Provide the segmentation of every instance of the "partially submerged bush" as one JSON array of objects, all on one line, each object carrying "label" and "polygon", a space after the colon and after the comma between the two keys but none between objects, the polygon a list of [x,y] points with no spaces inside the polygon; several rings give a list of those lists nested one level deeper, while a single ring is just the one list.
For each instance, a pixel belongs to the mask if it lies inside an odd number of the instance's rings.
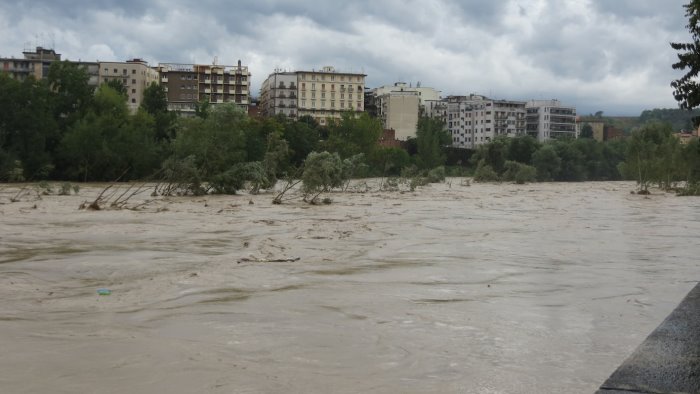
[{"label": "partially submerged bush", "polygon": [[428,172],[426,176],[428,184],[429,183],[439,183],[444,181],[446,174],[444,165],[439,167],[434,168]]},{"label": "partially submerged bush", "polygon": [[499,181],[498,175],[493,168],[489,165],[485,164],[483,160],[480,161],[474,174],[474,180],[477,182],[494,182]]},{"label": "partially submerged bush", "polygon": [[185,195],[187,194],[200,195],[207,193],[202,184],[202,179],[200,171],[196,164],[195,156],[191,155],[183,159],[169,158],[163,164],[162,174],[163,172],[162,184],[156,185],[156,191],[163,195]]},{"label": "partially submerged bush", "polygon": [[338,154],[324,151],[319,153],[315,152],[311,152],[306,159],[302,176],[302,190],[306,196],[313,195],[308,202],[314,202],[321,193],[329,191],[334,188],[339,187],[343,184],[343,164]]},{"label": "partially submerged bush", "polygon": [[523,184],[529,182],[534,182],[536,179],[537,172],[534,167],[517,162],[513,161],[506,161],[504,167],[505,170],[502,176],[502,180],[514,182],[518,184]]}]

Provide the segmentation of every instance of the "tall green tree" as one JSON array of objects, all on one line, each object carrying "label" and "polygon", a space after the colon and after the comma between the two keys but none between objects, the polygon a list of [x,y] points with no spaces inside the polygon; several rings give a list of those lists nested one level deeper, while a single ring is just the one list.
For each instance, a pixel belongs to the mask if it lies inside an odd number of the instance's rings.
[{"label": "tall green tree", "polygon": [[177,114],[168,110],[167,97],[167,93],[165,87],[153,81],[143,92],[143,99],[141,104],[141,108],[153,117],[154,121],[155,136],[158,141],[169,141],[175,136],[176,132]]},{"label": "tall green tree", "polygon": [[[673,81],[671,85],[674,89],[674,96],[682,109],[692,109],[700,106],[700,85],[697,80],[698,75],[700,72],[700,0],[691,0],[688,4],[684,5],[685,11],[685,15],[688,19],[688,23],[686,26],[691,36],[691,42],[677,43],[671,43],[671,47],[678,52],[678,61],[672,65],[673,69],[682,70],[686,71],[685,75],[678,79]],[[698,123],[697,117],[694,123]]]},{"label": "tall green tree", "polygon": [[451,144],[451,138],[449,132],[444,129],[444,124],[439,119],[427,117],[420,117],[417,125],[416,136],[417,151],[416,160],[419,167],[425,169],[432,169],[444,165],[446,161],[446,156],[442,149],[442,147]]},{"label": "tall green tree", "polygon": [[116,141],[128,126],[129,120],[129,114],[125,97],[105,83],[98,88],[95,95],[93,107],[82,117],[77,120],[69,129],[62,140],[60,152],[63,167],[67,177],[84,181],[93,181],[114,180],[130,168],[123,153],[133,147],[122,145],[123,150],[116,149],[117,145]]},{"label": "tall green tree", "polygon": [[380,121],[364,113],[357,115],[348,112],[343,114],[341,120],[337,122],[332,122],[328,127],[328,137],[324,144],[324,148],[330,152],[337,152],[341,158],[347,158],[361,153],[370,158],[379,146],[379,139],[383,129]]},{"label": "tall green tree", "polygon": [[7,168],[3,169],[9,165],[16,174],[21,173],[21,178],[29,180],[47,178],[53,167],[52,144],[58,137],[57,123],[53,115],[53,102],[51,93],[44,81],[38,81],[31,77],[21,81],[14,80],[5,74],[0,74],[0,108],[4,109],[0,113],[0,149],[4,149],[5,155],[4,164],[0,162],[0,179],[6,179]]},{"label": "tall green tree", "polygon": [[55,100],[55,115],[58,120],[62,131],[68,128],[71,124],[84,116],[92,105],[92,101],[94,96],[94,87],[89,85],[89,76],[86,70],[71,62],[67,61],[58,61],[51,64],[47,78],[49,86],[54,94]]}]

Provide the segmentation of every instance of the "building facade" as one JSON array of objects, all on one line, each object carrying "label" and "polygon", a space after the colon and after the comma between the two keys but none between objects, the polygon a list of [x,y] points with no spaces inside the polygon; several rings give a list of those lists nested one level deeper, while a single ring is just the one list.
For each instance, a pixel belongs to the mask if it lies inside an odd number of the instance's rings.
[{"label": "building facade", "polygon": [[47,77],[49,68],[52,62],[61,60],[61,55],[57,53],[52,49],[47,49],[39,46],[33,51],[23,51],[23,58],[0,58],[0,64],[4,73],[8,74],[11,78],[19,80],[26,80],[30,75],[39,80]]},{"label": "building facade", "polygon": [[277,71],[269,76],[263,83],[261,87],[260,106],[260,111],[268,116],[282,114],[293,119],[297,117],[297,97],[298,92],[297,79],[297,72],[287,72]]},{"label": "building facade", "polygon": [[448,96],[442,103],[430,102],[430,115],[442,119],[452,138],[452,145],[456,147],[474,149],[480,145],[489,143],[498,136],[513,137],[525,134],[526,126],[526,117],[525,102],[505,100],[496,100],[474,94],[467,96]]},{"label": "building facade", "polygon": [[390,129],[395,131],[395,138],[404,141],[410,138],[415,138],[420,109],[420,99],[417,92],[394,92],[386,93],[377,97],[377,103],[378,117],[381,121],[384,129]]},{"label": "building facade", "polygon": [[577,138],[576,115],[576,111],[575,107],[565,106],[558,100],[532,100],[526,103],[527,115],[527,133],[542,142],[552,139],[567,138]]},{"label": "building facade", "polygon": [[422,113],[426,113],[426,104],[439,100],[439,91],[429,87],[421,87],[419,82],[415,87],[400,81],[392,85],[387,85],[369,90],[365,96],[365,110],[372,116],[379,118],[382,122],[384,128],[395,130],[397,139],[402,140],[409,138],[416,137],[416,130],[418,119]]},{"label": "building facade", "polygon": [[[320,70],[285,72],[275,72],[269,76],[261,88],[261,110],[265,116],[272,116],[283,113],[292,114],[288,106],[296,100],[296,117],[311,116],[324,126],[334,119],[340,119],[343,113],[351,112],[355,113],[364,111],[364,98],[365,74],[336,71],[333,67],[328,66]],[[294,76],[296,76],[296,93],[291,100],[289,96],[293,89],[288,89]],[[281,81],[284,87],[280,88]],[[284,107],[279,106],[283,103]]]},{"label": "building facade", "polygon": [[195,114],[196,104],[207,101],[213,106],[225,103],[232,103],[246,111],[250,102],[250,82],[251,76],[247,66],[242,66],[240,60],[237,66],[166,63],[162,63],[157,67],[160,82],[164,87],[166,91],[169,110],[178,112],[186,116]]},{"label": "building facade", "polygon": [[126,89],[127,95],[127,104],[131,112],[135,113],[140,106],[143,99],[143,92],[153,82],[159,83],[159,76],[158,71],[150,67],[144,60],[136,58],[125,62],[100,62],[99,66],[98,85],[113,80],[121,81]]},{"label": "building facade", "polygon": [[430,87],[425,87],[421,86],[420,82],[416,84],[416,86],[402,82],[397,82],[392,85],[386,85],[371,90],[372,94],[377,97],[394,92],[410,92],[415,93],[419,99],[419,104],[421,109],[424,110],[427,102],[436,101],[440,99],[440,91]]}]

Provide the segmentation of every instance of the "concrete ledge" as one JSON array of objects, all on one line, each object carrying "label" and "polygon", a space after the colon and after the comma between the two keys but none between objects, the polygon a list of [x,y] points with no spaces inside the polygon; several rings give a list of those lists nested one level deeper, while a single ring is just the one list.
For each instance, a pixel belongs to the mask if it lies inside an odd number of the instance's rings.
[{"label": "concrete ledge", "polygon": [[700,393],[700,284],[697,284],[679,305],[647,338],[633,353],[607,380],[596,394],[635,393]]}]

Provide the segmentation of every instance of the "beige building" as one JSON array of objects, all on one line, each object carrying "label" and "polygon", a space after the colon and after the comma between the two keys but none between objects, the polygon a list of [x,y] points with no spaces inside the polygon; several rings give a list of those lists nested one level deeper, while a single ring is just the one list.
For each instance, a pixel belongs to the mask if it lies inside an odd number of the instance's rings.
[{"label": "beige building", "polygon": [[440,99],[440,91],[430,87],[422,87],[419,81],[414,87],[412,84],[408,84],[404,82],[397,82],[392,85],[387,85],[372,89],[371,94],[377,97],[393,92],[413,92],[418,96],[421,109],[425,109],[427,103],[437,101]]},{"label": "beige building", "polygon": [[23,54],[23,58],[0,58],[0,65],[2,68],[2,72],[6,73],[11,77],[18,80],[23,80],[32,75],[35,79],[40,80],[47,77],[50,65],[55,61],[61,61],[61,55],[56,53],[53,49],[48,49],[38,46],[35,51],[24,50]]},{"label": "beige building", "polygon": [[384,129],[391,129],[395,131],[395,138],[399,140],[405,140],[416,137],[416,131],[419,115],[420,99],[417,92],[397,92],[389,92],[377,97],[378,118],[381,119]]},{"label": "beige building", "polygon": [[140,106],[143,99],[143,91],[153,82],[159,83],[159,76],[158,72],[141,59],[134,59],[124,62],[99,62],[99,79],[98,84],[106,83],[111,80],[120,80],[126,89],[127,95],[127,103],[129,108],[132,113],[136,112]]},{"label": "beige building", "polygon": [[242,66],[240,60],[237,66],[185,64],[169,63],[162,63],[157,68],[160,74],[160,82],[166,89],[169,110],[177,111],[183,115],[194,115],[196,104],[207,100],[212,106],[224,103],[234,103],[239,107],[247,111],[250,100],[250,84],[251,74],[246,66]]},{"label": "beige building", "polygon": [[418,119],[421,113],[427,113],[429,105],[439,100],[439,91],[429,87],[421,87],[419,83],[415,86],[402,82],[398,82],[393,85],[387,85],[372,89],[366,94],[365,103],[365,108],[367,112],[381,120],[385,129],[395,129],[397,139],[402,140],[409,138],[416,137],[416,130]]},{"label": "beige building", "polygon": [[[288,104],[296,105],[296,116],[310,116],[317,120],[321,125],[326,125],[331,119],[340,119],[342,114],[348,112],[364,112],[364,96],[365,74],[336,71],[333,67],[327,66],[320,70],[285,72],[276,72],[270,75],[261,88],[261,111],[264,116],[272,116],[282,113],[291,114]],[[289,95],[293,92],[288,89],[292,82],[294,76],[296,76],[296,94],[290,99]],[[283,82],[284,87],[280,88],[279,82]],[[281,98],[280,93],[286,96]]]}]

